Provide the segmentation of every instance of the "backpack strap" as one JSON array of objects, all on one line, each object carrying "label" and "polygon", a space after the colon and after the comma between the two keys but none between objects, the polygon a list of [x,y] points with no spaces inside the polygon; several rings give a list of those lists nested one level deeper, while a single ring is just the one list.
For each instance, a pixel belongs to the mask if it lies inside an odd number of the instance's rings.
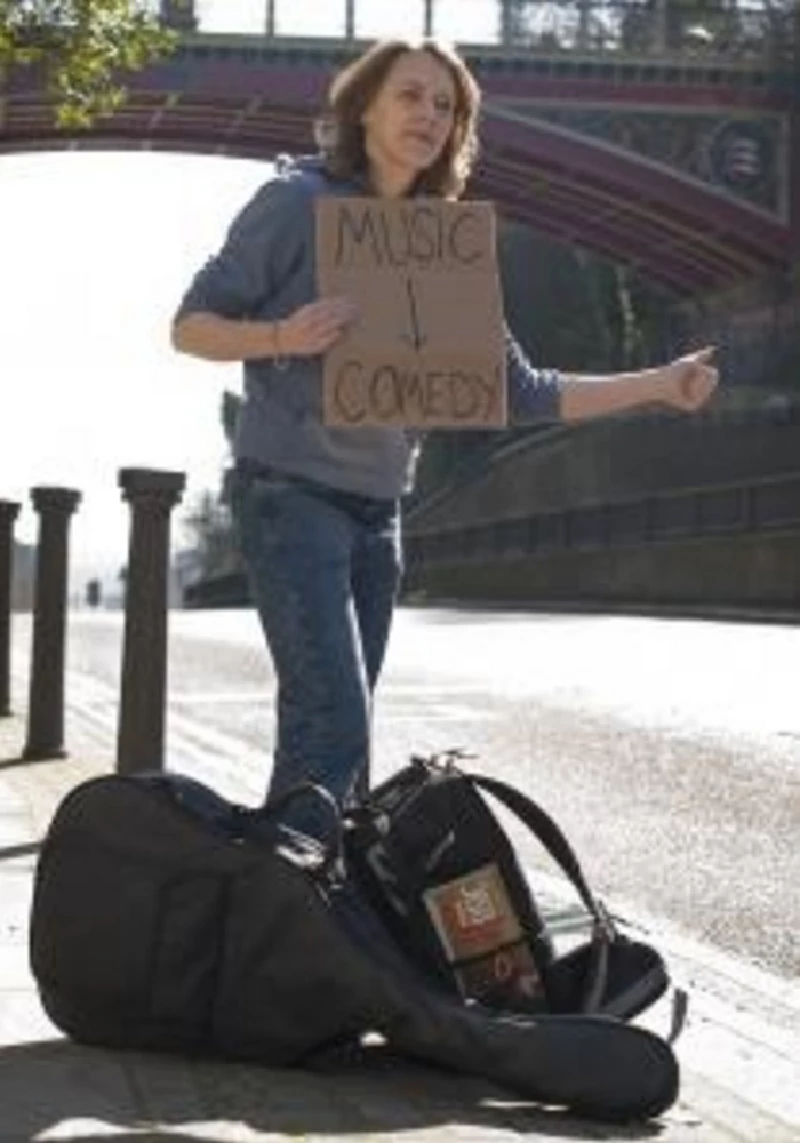
[{"label": "backpack strap", "polygon": [[567,876],[577,891],[592,919],[591,958],[582,1005],[583,1012],[594,1012],[600,1005],[605,994],[608,973],[609,945],[616,939],[617,933],[613,922],[604,905],[590,890],[576,855],[560,828],[542,807],[513,787],[497,779],[474,773],[460,773],[472,785],[492,795],[525,824]]}]

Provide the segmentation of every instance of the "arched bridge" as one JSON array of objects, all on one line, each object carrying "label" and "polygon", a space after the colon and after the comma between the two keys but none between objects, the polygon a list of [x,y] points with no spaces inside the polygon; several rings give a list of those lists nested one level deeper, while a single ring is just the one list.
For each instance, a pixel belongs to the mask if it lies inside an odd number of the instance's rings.
[{"label": "arched bridge", "polygon": [[[553,236],[626,262],[681,296],[715,291],[766,273],[785,274],[800,255],[800,86],[785,31],[779,42],[758,40],[758,49],[748,52],[746,36],[726,51],[712,35],[712,50],[700,50],[690,37],[679,48],[670,42],[664,17],[655,32],[644,20],[665,11],[663,4],[579,7],[596,15],[567,32],[530,30],[522,37],[510,18],[526,4],[498,0],[500,34],[496,43],[464,45],[464,51],[484,90],[482,156],[469,193],[493,198],[503,213]],[[120,111],[85,133],[66,133],[55,128],[52,109],[33,71],[23,68],[8,76],[0,105],[0,151],[72,148],[151,149],[271,159],[276,152],[312,149],[311,125],[333,72],[359,49],[353,0],[346,0],[345,34],[335,39],[292,38],[277,34],[274,0],[265,9],[264,35],[209,34],[195,28],[191,12],[165,1],[163,11],[183,14],[184,33],[174,55],[128,80],[129,99]],[[434,31],[435,0],[425,0],[423,30]],[[641,39],[647,29],[661,39]]]}]

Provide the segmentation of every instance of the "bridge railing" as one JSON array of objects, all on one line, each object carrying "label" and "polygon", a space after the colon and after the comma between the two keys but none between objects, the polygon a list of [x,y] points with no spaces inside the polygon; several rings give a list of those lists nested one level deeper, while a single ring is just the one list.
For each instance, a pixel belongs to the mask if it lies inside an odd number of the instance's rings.
[{"label": "bridge railing", "polygon": [[551,3],[526,6],[518,17],[503,28],[502,47],[579,52],[589,54],[617,54],[667,57],[689,54],[697,58],[714,57],[761,60],[779,58],[794,41],[796,14],[777,12],[759,5],[721,8],[703,2],[675,7],[666,3],[643,3],[638,0],[613,0],[609,2],[557,0]]},{"label": "bridge railing", "polygon": [[181,0],[161,0],[162,19],[185,32],[212,33],[244,33],[270,38],[369,40],[391,35],[436,36],[466,45],[511,53],[569,53],[655,57],[685,57],[770,62],[795,59],[800,38],[800,10],[792,0],[770,3],[753,0],[722,7],[713,0],[695,0],[678,5],[662,0],[424,0],[392,7],[362,0],[331,0],[313,5],[298,5],[295,0],[255,0],[246,10],[217,0],[200,6]]}]

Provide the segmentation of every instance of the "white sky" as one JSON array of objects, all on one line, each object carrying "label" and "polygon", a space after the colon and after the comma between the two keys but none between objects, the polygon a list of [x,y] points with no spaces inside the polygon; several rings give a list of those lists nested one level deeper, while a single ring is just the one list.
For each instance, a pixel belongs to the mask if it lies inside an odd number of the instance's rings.
[{"label": "white sky", "polygon": [[[84,499],[71,527],[72,579],[114,574],[126,561],[129,510],[120,497],[116,475],[122,466],[148,466],[186,471],[188,482],[184,503],[203,488],[217,488],[225,447],[218,414],[222,390],[239,386],[239,368],[214,366],[176,356],[167,344],[170,317],[193,272],[218,244],[231,217],[269,173],[269,164],[228,159],[143,153],[61,152],[50,154],[0,155],[0,327],[2,334],[0,421],[0,497],[22,502],[16,537],[35,541],[37,520],[29,506],[31,486],[52,483],[81,490]],[[437,0],[438,33],[452,39],[489,39],[498,19],[494,0]],[[357,0],[358,33],[366,37],[422,32],[423,0],[404,0],[402,6],[381,0]],[[279,30],[301,35],[311,20],[317,34],[336,34],[343,20],[344,0],[275,0]],[[200,0],[198,11],[205,30],[258,31],[263,27],[266,0]],[[182,542],[179,507],[175,512],[174,545]]]},{"label": "white sky", "polygon": [[[455,41],[491,42],[495,37],[499,21],[499,0],[434,0],[434,34]],[[363,38],[375,38],[397,34],[414,36],[423,34],[425,0],[356,0],[356,35]],[[344,27],[346,0],[274,0],[276,30],[279,34],[331,36],[341,35]],[[203,31],[243,31],[257,34],[265,28],[267,0],[196,0],[195,8]]]},{"label": "white sky", "polygon": [[28,506],[31,486],[54,483],[80,490],[85,497],[72,525],[71,548],[75,569],[106,571],[125,563],[129,510],[120,498],[116,475],[122,466],[150,466],[188,472],[187,500],[195,490],[216,487],[225,449],[219,418],[220,393],[239,384],[238,368],[208,365],[176,355],[167,344],[170,317],[192,273],[219,241],[233,212],[270,171],[266,164],[147,154],[74,153],[0,157],[0,320],[2,331],[0,426],[0,497],[24,503],[15,534],[26,541],[36,538],[36,518]]}]

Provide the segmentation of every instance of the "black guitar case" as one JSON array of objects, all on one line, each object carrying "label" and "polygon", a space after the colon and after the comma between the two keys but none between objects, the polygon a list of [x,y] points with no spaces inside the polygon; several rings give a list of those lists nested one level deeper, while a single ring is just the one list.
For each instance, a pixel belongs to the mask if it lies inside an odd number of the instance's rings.
[{"label": "black guitar case", "polygon": [[[671,1046],[653,1033],[601,1015],[516,1015],[469,1005],[423,976],[397,945],[346,870],[339,814],[330,798],[332,836],[327,847],[285,828],[263,812],[233,806],[199,783],[174,775],[107,776],[81,783],[64,798],[51,823],[37,865],[30,929],[30,962],[45,1011],[61,1030],[79,1042],[110,1047],[207,1053],[277,1065],[303,1065],[315,1052],[369,1031],[381,1033],[391,1047],[413,1057],[486,1077],[522,1097],[596,1118],[620,1120],[652,1118],[671,1106],[678,1093],[678,1068]],[[287,797],[328,797],[316,787],[300,787]]]}]

